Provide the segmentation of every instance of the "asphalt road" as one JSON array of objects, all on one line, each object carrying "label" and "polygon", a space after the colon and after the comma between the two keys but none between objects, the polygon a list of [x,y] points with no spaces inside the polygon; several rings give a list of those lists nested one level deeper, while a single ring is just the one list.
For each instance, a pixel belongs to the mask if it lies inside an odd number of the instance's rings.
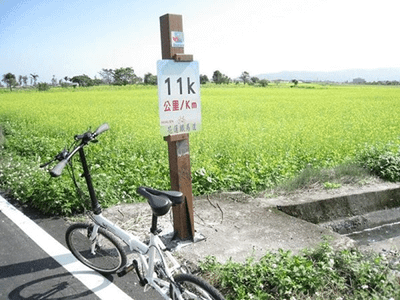
[{"label": "asphalt road", "polygon": [[115,275],[105,277],[87,268],[75,259],[66,247],[64,240],[65,231],[68,226],[62,218],[51,218],[43,216],[34,210],[18,205],[14,206],[0,196],[0,300],[17,300],[28,299],[33,300],[46,299],[50,300],[89,299],[116,299],[121,300],[140,299],[161,299],[161,297],[152,290],[146,293],[143,292],[143,288],[138,285],[136,275],[132,272],[121,279]]}]

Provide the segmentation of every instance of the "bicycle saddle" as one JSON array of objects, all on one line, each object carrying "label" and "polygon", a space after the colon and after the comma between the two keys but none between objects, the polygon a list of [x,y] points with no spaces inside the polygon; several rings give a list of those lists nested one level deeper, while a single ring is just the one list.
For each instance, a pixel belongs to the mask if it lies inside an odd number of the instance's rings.
[{"label": "bicycle saddle", "polygon": [[148,202],[153,212],[157,216],[162,216],[168,213],[171,207],[177,205],[181,204],[183,201],[183,196],[182,192],[176,191],[161,191],[146,187],[138,187],[137,192],[143,196],[148,199]]}]

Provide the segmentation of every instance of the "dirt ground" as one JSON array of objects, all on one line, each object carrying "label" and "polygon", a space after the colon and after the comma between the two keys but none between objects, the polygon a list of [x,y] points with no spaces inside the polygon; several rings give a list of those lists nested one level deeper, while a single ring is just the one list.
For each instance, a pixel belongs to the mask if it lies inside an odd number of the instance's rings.
[{"label": "dirt ground", "polygon": [[[230,258],[236,261],[244,261],[248,256],[253,255],[257,258],[263,255],[267,251],[275,251],[282,249],[297,252],[305,248],[313,248],[319,245],[327,235],[332,238],[332,244],[336,247],[350,247],[355,246],[355,241],[314,224],[292,217],[280,211],[277,207],[285,205],[307,201],[314,201],[348,194],[374,191],[397,187],[397,184],[374,182],[362,186],[343,186],[339,189],[326,190],[318,188],[275,197],[252,197],[239,192],[223,193],[210,196],[198,197],[194,199],[195,237],[195,242],[182,242],[177,245],[175,253],[195,264],[209,255],[215,256],[219,261],[223,262]],[[151,210],[147,203],[139,203],[137,204],[127,204],[115,206],[104,211],[104,215],[121,227],[142,239],[146,239],[151,223]],[[159,227],[163,229],[162,235],[168,239],[173,230],[172,212],[159,218]]]}]

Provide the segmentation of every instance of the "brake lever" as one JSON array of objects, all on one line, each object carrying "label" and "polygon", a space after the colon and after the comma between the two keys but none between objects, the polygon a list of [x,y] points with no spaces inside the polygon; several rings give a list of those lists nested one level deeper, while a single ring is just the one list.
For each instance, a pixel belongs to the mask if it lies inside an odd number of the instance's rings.
[{"label": "brake lever", "polygon": [[65,159],[68,155],[69,154],[67,150],[67,149],[64,148],[55,158],[56,159],[59,161],[61,161]]},{"label": "brake lever", "polygon": [[43,168],[55,161],[56,159],[55,158],[51,160],[50,161],[40,165],[40,166],[38,167]]},{"label": "brake lever", "polygon": [[80,134],[82,135],[75,135],[74,138],[75,141],[81,140],[84,136],[84,134]]},{"label": "brake lever", "polygon": [[40,166],[38,167],[43,168],[47,166],[57,160],[60,161],[64,160],[68,155],[69,154],[67,150],[65,148],[51,160],[45,163],[40,165]]},{"label": "brake lever", "polygon": [[89,131],[85,133],[80,135],[75,135],[74,137],[75,141],[82,140],[82,142],[86,144],[93,141],[95,139],[95,135],[91,132]]}]

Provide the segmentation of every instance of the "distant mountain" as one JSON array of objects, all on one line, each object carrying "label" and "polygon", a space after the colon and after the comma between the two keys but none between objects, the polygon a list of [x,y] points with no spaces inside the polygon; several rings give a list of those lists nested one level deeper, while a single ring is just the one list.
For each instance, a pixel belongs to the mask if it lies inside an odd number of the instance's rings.
[{"label": "distant mountain", "polygon": [[295,71],[286,71],[275,73],[259,74],[261,75],[256,76],[261,79],[274,80],[280,79],[285,80],[291,80],[295,79],[305,81],[315,81],[352,82],[354,78],[364,78],[367,82],[380,81],[395,81],[393,80],[400,81],[400,68],[380,68],[378,69],[354,69],[337,71],[323,72]]}]

